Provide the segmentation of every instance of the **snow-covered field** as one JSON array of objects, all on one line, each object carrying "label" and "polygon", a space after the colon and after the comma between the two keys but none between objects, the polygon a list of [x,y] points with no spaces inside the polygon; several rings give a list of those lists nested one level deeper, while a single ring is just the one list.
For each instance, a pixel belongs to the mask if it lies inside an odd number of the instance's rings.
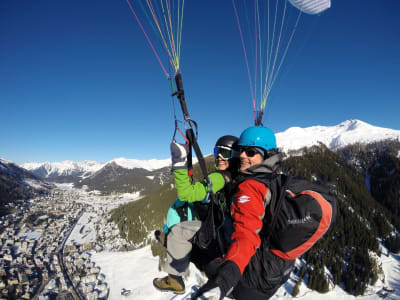
[{"label": "snow-covered field", "polygon": [[96,234],[95,223],[98,217],[96,213],[84,213],[76,224],[67,241],[66,244],[72,244],[74,243],[83,244],[97,241],[96,240]]},{"label": "snow-covered field", "polygon": [[[110,286],[110,291],[109,300],[122,298],[139,300],[142,299],[162,300],[171,299],[173,293],[162,293],[158,291],[153,287],[152,282],[153,278],[158,277],[164,277],[166,273],[158,271],[158,258],[152,256],[150,246],[138,250],[127,252],[107,252],[93,253],[91,261],[95,261],[97,265],[101,266],[101,272],[106,275],[106,279]],[[190,275],[186,282],[187,287],[200,282],[204,282],[204,278],[194,266],[190,266]],[[121,292],[123,288],[131,291],[130,296],[122,296]]]},{"label": "snow-covered field", "polygon": [[[127,252],[107,252],[93,253],[92,259],[97,265],[101,266],[101,271],[106,275],[106,279],[110,286],[110,294],[109,299],[114,300],[124,298],[128,299],[143,300],[148,299],[159,300],[174,299],[172,293],[162,293],[153,288],[152,281],[154,277],[164,277],[166,273],[158,271],[158,259],[152,256],[150,247],[148,246],[138,250]],[[324,300],[353,299],[360,299],[365,300],[380,299],[377,292],[383,288],[383,283],[379,280],[375,287],[370,287],[369,291],[369,295],[355,297],[346,293],[341,287],[337,286],[327,294],[321,294],[317,292],[309,290],[303,282],[300,288],[300,294],[294,299],[318,300],[324,297]],[[400,299],[400,255],[389,255],[389,257],[384,256],[381,260],[386,277],[385,286],[390,286],[395,288],[395,292],[387,295],[385,299]],[[291,293],[295,283],[294,276],[284,285],[278,291],[271,299],[293,299]],[[186,288],[203,283],[205,278],[192,264],[188,275],[190,276],[185,280]],[[128,296],[121,296],[121,292],[122,288],[131,290],[133,292]]]},{"label": "snow-covered field", "polygon": [[75,200],[81,203],[85,203],[91,206],[96,208],[100,208],[105,211],[109,211],[123,204],[134,201],[138,200],[142,197],[139,192],[131,193],[124,193],[113,195],[105,196],[101,196],[95,191],[89,192],[83,189],[77,189],[73,187],[73,183],[56,183],[57,188],[64,191],[70,192],[73,196]]}]

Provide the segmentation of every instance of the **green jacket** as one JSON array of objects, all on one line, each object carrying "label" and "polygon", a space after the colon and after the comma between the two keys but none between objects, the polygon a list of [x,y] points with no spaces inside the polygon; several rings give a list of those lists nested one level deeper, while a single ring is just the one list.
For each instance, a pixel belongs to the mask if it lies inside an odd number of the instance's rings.
[{"label": "green jacket", "polygon": [[[195,218],[192,214],[193,202],[206,200],[205,199],[209,190],[206,180],[203,180],[194,184],[191,184],[187,169],[178,169],[174,171],[174,176],[177,193],[178,197],[169,209],[167,213],[167,219],[166,223],[163,228],[164,232],[168,233],[170,229],[176,224],[182,222],[181,217],[178,211],[180,207],[184,206],[186,201],[189,205],[187,208],[187,220],[192,220]],[[224,188],[226,180],[223,175],[219,172],[211,172],[208,176],[212,183],[212,189],[214,193],[216,193]]]},{"label": "green jacket", "polygon": [[[187,169],[175,169],[174,172],[174,177],[177,194],[178,198],[182,201],[193,203],[191,202],[201,201],[205,199],[209,190],[206,180],[203,180],[194,184],[191,184]],[[217,193],[219,191],[224,188],[226,181],[223,175],[219,172],[211,172],[208,176],[212,183],[212,189],[213,193]]]}]

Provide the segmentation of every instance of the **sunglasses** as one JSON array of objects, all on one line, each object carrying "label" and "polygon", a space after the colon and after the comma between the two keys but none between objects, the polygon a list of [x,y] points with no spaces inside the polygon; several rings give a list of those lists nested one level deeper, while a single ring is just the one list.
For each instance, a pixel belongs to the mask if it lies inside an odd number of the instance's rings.
[{"label": "sunglasses", "polygon": [[241,153],[245,152],[247,157],[253,157],[257,154],[263,155],[255,148],[249,147],[248,148],[244,147],[240,149],[240,153]]},{"label": "sunglasses", "polygon": [[223,148],[219,147],[215,147],[214,150],[214,157],[217,158],[219,157],[224,160],[228,160],[232,158],[233,152],[231,149]]}]

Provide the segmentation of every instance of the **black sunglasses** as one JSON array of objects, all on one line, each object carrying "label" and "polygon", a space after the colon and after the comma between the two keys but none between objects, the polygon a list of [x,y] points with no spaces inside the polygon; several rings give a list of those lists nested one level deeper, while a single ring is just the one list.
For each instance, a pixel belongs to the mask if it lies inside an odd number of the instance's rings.
[{"label": "black sunglasses", "polygon": [[246,154],[246,156],[251,157],[255,156],[256,154],[260,154],[261,156],[261,154],[256,148],[248,147],[244,147],[240,149],[240,153],[245,152]]}]

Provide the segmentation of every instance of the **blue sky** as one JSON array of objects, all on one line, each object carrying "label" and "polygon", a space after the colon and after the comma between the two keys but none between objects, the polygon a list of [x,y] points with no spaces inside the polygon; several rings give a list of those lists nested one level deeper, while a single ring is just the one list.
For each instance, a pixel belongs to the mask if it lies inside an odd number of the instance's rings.
[{"label": "blue sky", "polygon": [[[57,0],[23,1],[1,0],[0,5],[0,157],[19,163],[31,161],[93,160],[106,161],[119,157],[143,159],[163,159],[169,157],[169,145],[174,129],[174,101],[178,119],[183,120],[178,103],[170,97],[171,90],[168,82],[133,16],[125,0]],[[332,8],[318,16],[303,16],[300,22],[298,38],[292,45],[277,83],[273,88],[264,117],[264,124],[277,133],[293,126],[336,125],[348,119],[359,119],[376,126],[399,129],[400,29],[400,2],[396,0],[332,0]],[[212,0],[194,1],[186,0],[181,53],[181,66],[187,103],[191,117],[199,124],[199,143],[204,153],[211,153],[215,139],[224,134],[239,135],[242,130],[254,124],[247,73],[231,0]]]}]

